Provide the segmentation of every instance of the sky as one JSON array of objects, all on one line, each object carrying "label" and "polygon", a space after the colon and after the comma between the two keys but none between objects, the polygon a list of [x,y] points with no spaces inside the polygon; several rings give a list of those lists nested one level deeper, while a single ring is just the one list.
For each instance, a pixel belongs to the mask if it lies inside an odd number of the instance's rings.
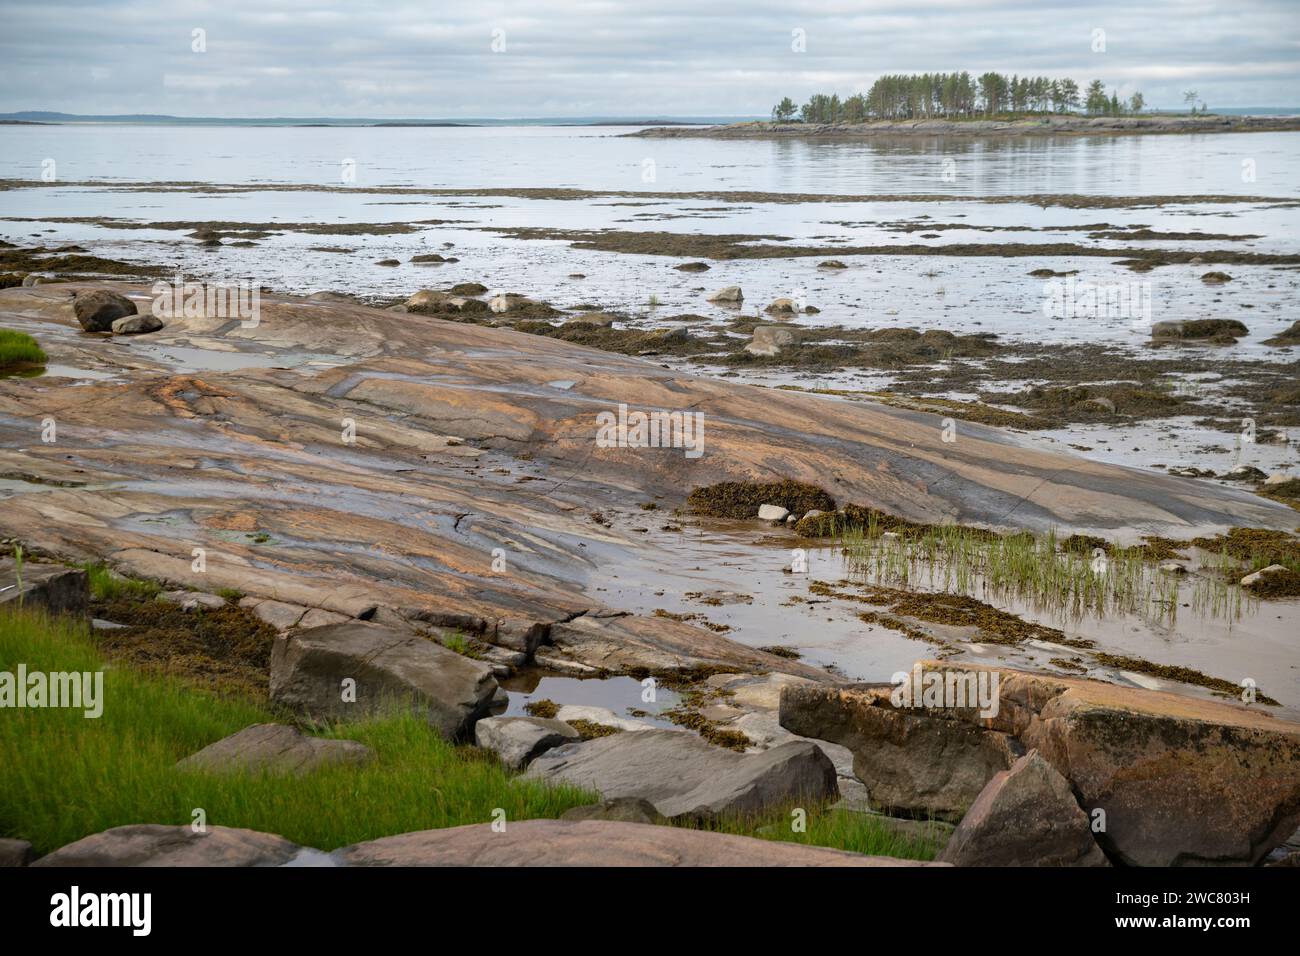
[{"label": "sky", "polygon": [[764,115],[785,94],[800,103],[814,92],[860,93],[881,73],[970,70],[1099,79],[1122,97],[1141,90],[1149,107],[1179,108],[1189,88],[1211,107],[1300,106],[1300,0],[1137,0],[1061,3],[1051,0],[651,0],[433,0],[429,2],[274,2],[267,0],[84,2],[0,0],[1,111],[46,110],[88,114],[163,113],[186,116],[444,118],[724,116]]}]

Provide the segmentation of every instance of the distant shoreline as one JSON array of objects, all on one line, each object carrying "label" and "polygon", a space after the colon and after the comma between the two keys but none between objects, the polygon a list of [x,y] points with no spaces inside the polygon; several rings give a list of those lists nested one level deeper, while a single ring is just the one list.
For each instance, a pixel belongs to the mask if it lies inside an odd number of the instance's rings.
[{"label": "distant shoreline", "polygon": [[624,135],[652,138],[743,138],[848,139],[882,136],[965,136],[978,137],[1070,135],[1174,134],[1285,131],[1300,131],[1300,116],[1238,115],[1153,115],[1117,117],[1051,116],[1004,120],[884,120],[858,124],[825,124],[777,123],[762,121],[689,128],[654,127]]}]

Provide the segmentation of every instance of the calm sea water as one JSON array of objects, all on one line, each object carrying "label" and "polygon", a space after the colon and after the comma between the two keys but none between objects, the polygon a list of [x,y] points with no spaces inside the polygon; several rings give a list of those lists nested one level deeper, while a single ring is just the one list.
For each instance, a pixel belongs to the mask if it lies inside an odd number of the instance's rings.
[{"label": "calm sea water", "polygon": [[[54,159],[59,180],[176,181],[338,185],[344,160],[354,160],[357,186],[500,187],[568,187],[675,192],[705,189],[747,189],[776,192],[994,194],[1061,193],[1128,195],[1201,193],[1300,196],[1300,154],[1295,133],[946,140],[899,139],[858,143],[741,140],[629,138],[624,127],[341,128],[133,125],[0,126],[0,177],[38,180],[45,160]],[[956,178],[945,182],[943,159],[956,161]],[[1254,163],[1255,182],[1242,181],[1242,162]],[[654,183],[643,181],[647,159],[654,161]]]}]

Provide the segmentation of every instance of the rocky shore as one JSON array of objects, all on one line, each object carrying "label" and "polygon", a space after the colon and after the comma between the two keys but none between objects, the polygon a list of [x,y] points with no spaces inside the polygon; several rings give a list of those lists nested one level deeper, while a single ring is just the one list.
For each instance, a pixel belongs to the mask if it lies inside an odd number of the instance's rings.
[{"label": "rocky shore", "polygon": [[956,137],[993,137],[1155,134],[1194,134],[1287,131],[1300,130],[1300,118],[1291,116],[1154,115],[1102,117],[1076,116],[1049,116],[1007,120],[947,120],[943,119],[885,120],[854,124],[825,124],[779,123],[763,121],[704,127],[657,127],[626,134],[646,138],[845,138],[933,136]]},{"label": "rocky shore", "polygon": [[[670,575],[690,560],[726,564],[739,549],[769,554],[773,582],[792,576],[822,517],[850,518],[866,504],[889,518],[896,539],[928,525],[1096,537],[1098,550],[1145,535],[1186,546],[1246,527],[1272,541],[1290,538],[1296,511],[1246,491],[1049,452],[991,427],[969,423],[952,443],[938,414],[695,376],[654,362],[507,327],[454,320],[471,300],[486,314],[530,313],[523,297],[487,297],[484,289],[432,291],[400,310],[370,308],[340,297],[263,295],[257,323],[203,312],[145,324],[152,296],[147,285],[52,282],[0,290],[0,325],[35,335],[51,359],[45,376],[0,378],[0,470],[9,483],[0,529],[27,558],[0,568],[0,597],[76,616],[86,613],[84,562],[103,562],[124,579],[154,581],[179,615],[240,617],[264,641],[245,675],[288,722],[252,725],[185,758],[203,772],[362,772],[381,756],[362,745],[312,735],[322,722],[356,721],[399,704],[441,738],[491,751],[525,779],[599,794],[572,816],[394,835],[345,848],[307,848],[270,834],[213,826],[205,837],[147,820],[88,837],[45,856],[40,865],[461,865],[590,863],[646,865],[885,865],[900,861],[707,831],[739,815],[831,805],[925,832],[955,865],[1253,864],[1280,859],[1300,817],[1300,726],[1250,703],[1144,689],[1138,662],[1120,657],[1124,686],[1068,675],[1082,657],[1046,673],[1023,663],[1081,653],[1087,644],[1029,622],[999,638],[989,606],[975,600],[936,627],[924,607],[874,619],[956,657],[919,668],[1000,673],[999,714],[991,723],[961,708],[900,709],[880,687],[861,686],[770,641],[733,640],[730,624],[772,584],[696,595],[698,614],[648,607],[631,595],[681,587]],[[559,702],[552,713],[513,714],[505,679],[528,670],[598,680],[630,676],[682,695],[672,717]],[[600,419],[631,407],[703,415],[703,451],[597,441]],[[827,584],[799,601],[764,606],[764,632],[817,627],[808,601],[853,603]],[[97,633],[125,648],[140,631],[108,619]]]}]

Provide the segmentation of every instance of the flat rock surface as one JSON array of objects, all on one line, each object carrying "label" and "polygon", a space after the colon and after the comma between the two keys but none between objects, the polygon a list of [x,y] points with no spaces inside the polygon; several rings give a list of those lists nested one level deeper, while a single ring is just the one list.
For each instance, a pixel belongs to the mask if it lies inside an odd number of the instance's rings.
[{"label": "flat rock surface", "polygon": [[877,857],[791,843],[681,828],[610,821],[531,820],[507,823],[504,833],[493,831],[488,823],[404,834],[358,844],[338,851],[333,855],[342,865],[359,866],[750,866],[806,866],[857,867],[934,865],[885,857]]}]

